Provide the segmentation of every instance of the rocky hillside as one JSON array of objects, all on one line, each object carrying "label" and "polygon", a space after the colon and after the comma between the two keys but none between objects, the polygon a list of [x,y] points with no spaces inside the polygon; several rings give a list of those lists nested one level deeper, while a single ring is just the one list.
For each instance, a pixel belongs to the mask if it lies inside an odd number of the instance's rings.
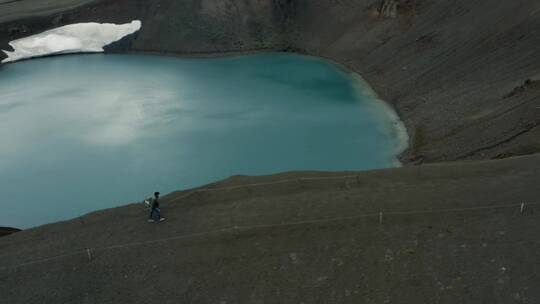
[{"label": "rocky hillside", "polygon": [[446,1],[424,0],[257,0],[152,0],[27,0],[0,2],[0,45],[5,49],[8,41],[64,24],[89,21],[122,23],[137,19],[143,20],[143,29],[138,35],[113,47],[108,51],[139,51],[184,54],[215,54],[264,50],[286,50],[327,57],[361,74],[382,98],[394,105],[409,129],[411,140],[410,148],[403,156],[404,161],[413,162],[505,157],[540,152],[540,56],[540,2],[533,0],[500,1],[496,0],[475,1],[465,0]]},{"label": "rocky hillside", "polygon": [[540,205],[540,155],[499,160],[417,166],[368,172],[322,173],[308,172],[259,177],[237,177],[205,187],[196,192],[177,192],[163,198],[162,210],[167,219],[164,223],[146,223],[147,210],[140,204],[96,212],[73,220],[19,232],[0,239],[0,303],[49,303],[248,303],[437,303],[441,304],[516,303],[540,303],[539,229]]},{"label": "rocky hillside", "polygon": [[367,79],[380,96],[394,105],[407,125],[412,139],[410,149],[404,156],[411,160],[426,161],[500,157],[537,152],[540,147],[540,58],[536,55],[540,50],[540,2],[527,0],[507,1],[488,0],[484,1],[459,0],[455,1],[406,0],[364,1],[315,1],[298,1],[294,30],[291,41],[304,52],[331,58],[358,72]]},{"label": "rocky hillside", "polygon": [[[78,1],[81,6],[70,8],[76,1],[71,0],[53,1],[54,3],[67,2],[70,6],[65,10],[60,12],[56,6],[47,15],[47,8],[43,8],[42,13],[35,15],[34,11],[22,7],[22,3],[3,4],[4,7],[21,7],[15,20],[12,13],[0,11],[0,42],[4,45],[11,39],[25,36],[65,24],[80,22],[103,22],[126,23],[136,19],[142,20],[143,28],[135,39],[124,50],[166,53],[197,54],[215,54],[227,52],[268,49],[281,49],[283,45],[285,27],[289,6],[265,0],[259,1],[212,0],[186,1],[166,0],[156,1],[132,0]],[[33,2],[27,0],[21,2]]]}]

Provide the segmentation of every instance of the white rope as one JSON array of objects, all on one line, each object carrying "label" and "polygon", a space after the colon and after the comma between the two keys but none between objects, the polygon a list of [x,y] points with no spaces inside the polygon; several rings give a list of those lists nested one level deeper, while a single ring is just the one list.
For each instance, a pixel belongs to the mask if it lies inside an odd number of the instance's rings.
[{"label": "white rope", "polygon": [[317,177],[286,179],[273,182],[257,183],[247,184],[235,186],[222,187],[210,188],[202,188],[193,190],[184,195],[175,198],[167,201],[168,202],[174,202],[190,196],[196,193],[211,192],[227,190],[232,190],[245,188],[252,187],[256,187],[270,185],[274,185],[288,183],[297,183],[302,181],[329,180],[348,179],[355,178],[359,178],[359,175],[349,175],[345,176],[335,176],[321,177]]},{"label": "white rope", "polygon": [[17,268],[30,265],[42,263],[60,259],[80,254],[82,252],[72,252],[74,253],[65,254],[47,258],[39,259],[32,261],[19,264],[12,266],[5,267],[1,267],[0,270],[5,270]]},{"label": "white rope", "polygon": [[[199,232],[146,241],[128,243],[102,247],[92,248],[94,252],[146,245],[167,242],[177,240],[204,236],[212,234],[235,231],[244,230],[296,226],[301,225],[325,223],[338,221],[349,220],[372,217],[378,217],[382,223],[382,211],[374,213],[352,216],[328,218],[300,221],[284,223],[243,226],[234,226],[207,231],[203,232]],[[384,212],[385,215],[414,215],[434,213],[448,213],[468,211],[487,210],[521,207],[523,203],[515,204],[459,208],[435,210],[423,210],[404,212]],[[90,248],[85,250],[63,255],[41,259],[7,267],[0,267],[0,270],[6,270],[34,264],[52,261],[84,253],[90,252]],[[540,203],[527,203],[527,205],[540,205]]]}]

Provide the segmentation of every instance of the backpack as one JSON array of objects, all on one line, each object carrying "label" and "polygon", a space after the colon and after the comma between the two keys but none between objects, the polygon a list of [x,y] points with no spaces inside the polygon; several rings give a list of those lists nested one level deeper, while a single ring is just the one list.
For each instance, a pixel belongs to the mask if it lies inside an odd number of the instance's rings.
[{"label": "backpack", "polygon": [[143,205],[144,204],[146,208],[151,208],[153,204],[153,200],[155,200],[151,197],[147,198],[146,197],[143,201]]}]

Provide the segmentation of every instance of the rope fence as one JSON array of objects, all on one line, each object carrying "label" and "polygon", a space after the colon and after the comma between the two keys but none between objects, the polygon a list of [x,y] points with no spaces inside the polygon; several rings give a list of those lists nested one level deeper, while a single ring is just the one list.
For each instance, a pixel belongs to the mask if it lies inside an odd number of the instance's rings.
[{"label": "rope fence", "polygon": [[[348,220],[352,220],[366,218],[376,218],[381,226],[385,216],[400,216],[445,213],[449,213],[484,210],[491,210],[509,208],[519,208],[519,212],[523,214],[527,206],[540,205],[540,201],[534,203],[523,203],[474,207],[431,210],[401,211],[381,211],[373,213],[341,217],[325,218],[283,223],[265,224],[245,226],[233,226],[215,229],[207,231],[191,233],[146,241],[127,243],[101,247],[83,249],[66,254],[45,258],[39,259],[15,265],[0,267],[0,271],[11,269],[58,260],[79,255],[86,255],[89,261],[93,259],[93,253],[103,251],[154,244],[206,236],[214,234],[236,232],[257,229],[285,227],[326,223]],[[354,179],[359,184],[361,184],[360,175],[345,175],[343,176],[309,177],[285,179],[271,182],[265,182],[223,187],[195,189],[183,195],[167,200],[167,203],[175,202],[186,198],[194,194],[247,188],[290,183],[297,183],[301,185],[303,181],[340,180]]]},{"label": "rope fence", "polygon": [[349,175],[345,176],[337,176],[321,177],[299,178],[294,178],[281,180],[273,182],[258,183],[246,184],[235,186],[208,188],[196,189],[185,194],[166,201],[169,202],[175,202],[186,198],[194,194],[200,193],[221,191],[226,190],[244,189],[244,188],[265,186],[270,185],[274,185],[290,183],[300,183],[303,181],[333,180],[337,180],[356,179],[359,183],[359,175]]},{"label": "rope fence", "polygon": [[245,226],[232,226],[208,231],[185,234],[164,238],[138,242],[134,242],[94,248],[88,248],[70,253],[47,258],[39,259],[15,265],[4,267],[0,267],[0,271],[3,270],[13,269],[25,266],[53,261],[82,254],[86,255],[90,261],[94,252],[103,251],[161,243],[211,235],[221,233],[226,233],[244,231],[255,229],[286,227],[304,225],[327,223],[347,220],[351,220],[365,218],[378,218],[379,224],[383,224],[383,216],[421,215],[424,214],[449,213],[484,210],[489,210],[509,208],[517,208],[522,215],[528,206],[533,206],[540,205],[540,202],[536,203],[525,203],[501,205],[472,207],[466,208],[459,208],[435,210],[423,210],[404,212],[381,212],[351,216],[318,219],[274,224],[265,224]]}]

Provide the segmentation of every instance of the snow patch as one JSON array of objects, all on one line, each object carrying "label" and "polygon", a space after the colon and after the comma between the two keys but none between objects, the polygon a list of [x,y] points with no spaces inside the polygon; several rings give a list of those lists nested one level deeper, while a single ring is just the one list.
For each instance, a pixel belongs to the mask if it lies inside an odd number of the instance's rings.
[{"label": "snow patch", "polygon": [[1,62],[6,63],[28,58],[59,54],[63,54],[85,52],[103,52],[106,46],[140,30],[142,24],[140,20],[135,20],[130,23],[123,24],[101,23],[81,23],[68,25],[49,30],[42,33],[15,40],[8,43],[15,51],[8,51],[2,50],[8,57]]}]

